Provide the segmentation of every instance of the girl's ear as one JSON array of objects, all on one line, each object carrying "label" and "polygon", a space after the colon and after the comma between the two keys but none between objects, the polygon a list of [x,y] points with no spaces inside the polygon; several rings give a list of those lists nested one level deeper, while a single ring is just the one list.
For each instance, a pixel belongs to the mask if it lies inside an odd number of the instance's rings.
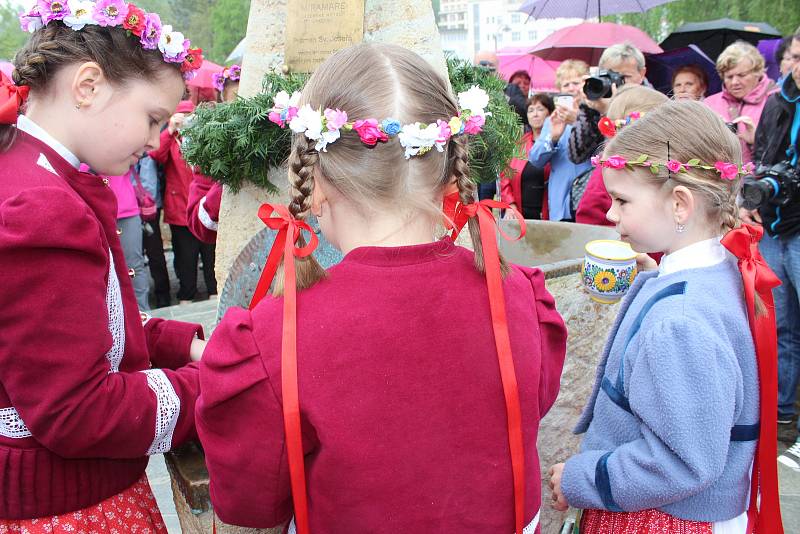
[{"label": "girl's ear", "polygon": [[674,218],[676,224],[686,225],[694,214],[697,207],[696,200],[692,191],[683,185],[680,185],[673,188],[670,198],[670,202]]},{"label": "girl's ear", "polygon": [[96,62],[85,62],[78,67],[73,77],[71,89],[73,98],[78,109],[90,106],[97,98],[101,90],[108,85],[108,81],[101,67]]}]

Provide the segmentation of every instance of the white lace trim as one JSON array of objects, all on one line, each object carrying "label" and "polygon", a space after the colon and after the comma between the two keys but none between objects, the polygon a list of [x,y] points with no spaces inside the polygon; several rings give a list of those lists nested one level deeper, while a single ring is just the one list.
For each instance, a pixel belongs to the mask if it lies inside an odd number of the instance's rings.
[{"label": "white lace trim", "polygon": [[200,201],[198,209],[198,217],[203,226],[212,231],[218,231],[218,222],[214,221],[206,210],[204,206],[207,197],[203,197]]},{"label": "white lace trim", "polygon": [[141,371],[146,374],[148,386],[153,390],[157,398],[155,432],[154,440],[146,454],[150,455],[168,452],[172,447],[172,439],[180,412],[180,399],[176,393],[173,386],[163,371],[158,369]]},{"label": "white lace trim", "polygon": [[[534,534],[540,520],[540,511],[537,511],[536,515],[528,525],[523,528],[523,534]],[[287,534],[296,534],[296,526],[295,521],[293,516],[288,527]]]},{"label": "white lace trim", "polygon": [[125,339],[124,313],[119,280],[115,268],[113,254],[109,248],[109,274],[107,287],[106,302],[109,320],[109,330],[112,336],[112,346],[106,354],[106,357],[110,365],[109,373],[114,373],[118,372],[120,363],[124,355]]},{"label": "white lace trim", "polygon": [[12,407],[0,409],[0,435],[9,438],[17,439],[21,438],[32,437],[31,433],[19,415],[16,409]]}]

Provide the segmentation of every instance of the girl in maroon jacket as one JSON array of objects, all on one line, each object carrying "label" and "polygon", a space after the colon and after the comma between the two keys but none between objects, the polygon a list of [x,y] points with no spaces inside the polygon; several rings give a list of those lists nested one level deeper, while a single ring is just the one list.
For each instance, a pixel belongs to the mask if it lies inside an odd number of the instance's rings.
[{"label": "girl in maroon jacket", "polygon": [[[540,270],[500,264],[491,207],[508,206],[494,201],[474,202],[475,184],[468,176],[467,135],[481,132],[489,97],[477,87],[453,97],[445,80],[420,56],[394,45],[363,44],[336,52],[315,71],[301,95],[278,94],[270,120],[295,131],[288,169],[292,192],[289,207],[264,205],[258,215],[279,234],[254,301],[258,301],[284,252],[283,297],[267,297],[250,310],[231,309],[217,328],[201,363],[201,395],[197,409],[198,431],[206,453],[214,510],[223,521],[248,527],[270,527],[287,523],[294,514],[297,533],[411,532],[538,533],[541,476],[536,447],[539,422],[556,399],[565,351],[566,331]],[[295,236],[310,229],[302,219],[314,213],[325,237],[345,254],[344,261],[324,273],[308,254],[316,238],[307,246]],[[449,221],[455,233],[468,221],[476,252],[456,246],[450,238],[437,239],[443,196],[448,195]]]},{"label": "girl in maroon jacket", "polygon": [[[149,455],[164,452],[194,435],[194,405],[198,392],[198,370],[189,359],[199,359],[203,345],[200,326],[140,316],[116,228],[116,200],[103,175],[122,175],[142,154],[157,147],[160,128],[169,117],[183,94],[184,79],[202,62],[199,50],[190,50],[182,35],[161,24],[158,16],[118,0],[73,3],[41,2],[20,18],[33,35],[16,57],[13,81],[0,81],[0,276],[4,282],[0,297],[0,532],[165,532],[164,525],[144,474]],[[79,172],[81,161],[99,174]]]}]

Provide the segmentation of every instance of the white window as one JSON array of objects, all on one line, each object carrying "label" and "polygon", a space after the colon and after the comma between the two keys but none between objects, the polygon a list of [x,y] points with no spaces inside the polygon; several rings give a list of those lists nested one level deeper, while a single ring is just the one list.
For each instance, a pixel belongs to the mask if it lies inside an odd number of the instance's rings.
[{"label": "white window", "polygon": [[521,40],[520,32],[512,32],[512,42],[517,42]]},{"label": "white window", "polygon": [[511,22],[514,23],[519,23],[520,21],[520,14],[512,14],[511,18]]},{"label": "white window", "polygon": [[537,32],[535,31],[529,31],[528,34],[528,39],[532,41],[536,41],[537,39]]}]

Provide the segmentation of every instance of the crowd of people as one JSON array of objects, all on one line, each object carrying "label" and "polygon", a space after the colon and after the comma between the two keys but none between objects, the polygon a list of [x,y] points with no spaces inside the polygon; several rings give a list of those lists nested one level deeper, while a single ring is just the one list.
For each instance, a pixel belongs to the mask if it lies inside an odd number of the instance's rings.
[{"label": "crowd of people", "polygon": [[[514,104],[531,77],[516,75],[507,96],[526,125],[521,154],[500,178],[500,202],[482,200],[468,168],[470,139],[490,120],[488,95],[477,86],[455,96],[442,76],[418,55],[395,44],[363,43],[334,52],[310,76],[295,108],[277,97],[269,120],[292,131],[287,206],[265,204],[259,214],[278,234],[263,273],[272,296],[257,292],[249,309],[230,308],[207,343],[201,326],[148,316],[142,250],[154,269],[165,264],[150,246],[162,211],[171,231],[181,301],[195,297],[198,255],[212,268],[222,188],[182,160],[182,129],[196,104],[185,99],[185,83],[202,59],[200,52],[156,15],[119,0],[102,0],[67,13],[59,2],[40,3],[21,19],[32,36],[17,55],[12,80],[0,79],[0,268],[6,288],[0,295],[0,533],[165,532],[144,471],[149,457],[198,438],[206,456],[214,514],[228,524],[302,532],[539,532],[541,506],[583,509],[577,528],[584,534],[671,532],[706,534],[782,534],[777,488],[776,427],[792,425],[800,364],[797,278],[799,266],[800,29],[782,49],[787,74],[775,85],[749,44],[732,44],[716,62],[725,87],[719,95],[703,96],[709,84],[694,68],[676,70],[673,99],[647,87],[644,57],[628,43],[611,46],[601,56],[598,74],[581,60],[563,61],[556,73],[557,95],[533,94]],[[524,225],[524,217],[611,225],[637,253],[638,269],[598,362],[597,379],[575,430],[584,436],[579,452],[552,466],[539,466],[538,426],[558,398],[569,333],[540,269],[507,264],[497,250],[496,206]],[[311,254],[318,237],[306,220],[314,216],[324,237],[345,255],[341,263],[325,271]],[[233,99],[240,69],[231,67],[218,80],[218,94]],[[778,460],[800,471],[800,440]],[[587,92],[587,78],[606,72],[614,84]],[[472,239],[472,251],[455,244],[462,230]],[[547,472],[551,495],[541,495],[542,472]],[[169,284],[155,290],[169,299]]]}]

